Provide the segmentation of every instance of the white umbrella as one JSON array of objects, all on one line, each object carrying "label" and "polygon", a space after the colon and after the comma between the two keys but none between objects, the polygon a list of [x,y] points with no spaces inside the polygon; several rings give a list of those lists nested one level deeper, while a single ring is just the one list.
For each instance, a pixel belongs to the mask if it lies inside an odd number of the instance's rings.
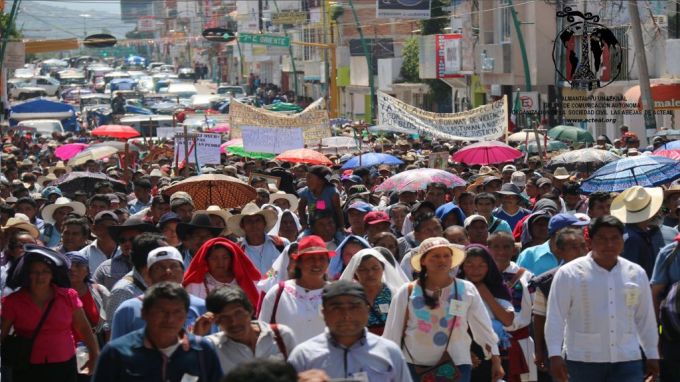
[{"label": "white umbrella", "polygon": [[355,152],[360,150],[356,141],[353,137],[341,136],[334,137],[323,138],[321,142],[321,148],[317,150],[325,154],[335,154],[335,155]]},{"label": "white umbrella", "polygon": [[69,166],[75,166],[80,165],[85,163],[89,160],[99,160],[108,157],[117,153],[118,149],[114,147],[108,146],[98,146],[100,147],[90,148],[81,152],[77,155],[70,159],[68,163]]},{"label": "white umbrella", "polygon": [[[510,142],[514,142],[523,143],[527,140],[535,142],[535,135],[533,131],[529,131],[525,130],[520,132],[509,135],[507,141]],[[538,133],[538,137],[542,144],[543,144],[544,140],[544,135]]]}]

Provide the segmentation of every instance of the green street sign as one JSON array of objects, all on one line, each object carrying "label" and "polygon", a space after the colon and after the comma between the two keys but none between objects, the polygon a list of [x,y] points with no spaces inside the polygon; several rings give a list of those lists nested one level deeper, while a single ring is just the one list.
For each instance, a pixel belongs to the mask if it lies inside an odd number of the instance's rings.
[{"label": "green street sign", "polygon": [[239,42],[245,44],[250,44],[271,46],[284,47],[290,47],[290,37],[261,34],[239,33]]}]

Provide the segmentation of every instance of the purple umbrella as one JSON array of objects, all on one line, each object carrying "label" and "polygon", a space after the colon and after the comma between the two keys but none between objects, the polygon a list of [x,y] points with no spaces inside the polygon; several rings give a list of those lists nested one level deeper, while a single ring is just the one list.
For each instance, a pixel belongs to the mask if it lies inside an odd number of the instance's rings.
[{"label": "purple umbrella", "polygon": [[465,181],[459,177],[446,171],[437,169],[425,168],[427,169],[417,169],[405,171],[395,175],[387,179],[374,190],[378,192],[392,191],[392,192],[425,190],[429,183],[439,182],[443,183],[449,188],[466,185]]}]

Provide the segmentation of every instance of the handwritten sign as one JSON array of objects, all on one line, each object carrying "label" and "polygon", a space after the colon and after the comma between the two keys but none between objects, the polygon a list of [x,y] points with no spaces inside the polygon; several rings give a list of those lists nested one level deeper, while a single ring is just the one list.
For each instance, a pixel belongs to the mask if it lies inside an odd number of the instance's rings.
[{"label": "handwritten sign", "polygon": [[380,91],[378,95],[378,112],[379,124],[384,128],[391,128],[395,130],[414,131],[421,133],[427,133],[437,138],[445,139],[470,141],[475,140],[491,140],[499,138],[506,133],[508,125],[508,113],[507,98],[466,111],[457,113],[435,113],[426,111],[405,103]]},{"label": "handwritten sign", "polygon": [[[220,164],[220,152],[221,134],[199,133],[194,134],[188,134],[189,159],[188,163],[195,163],[198,159],[198,166],[201,167],[207,164]],[[176,133],[174,138],[175,146],[175,156],[181,163],[185,158],[185,149],[184,144],[185,138],[183,133]]]},{"label": "handwritten sign", "polygon": [[248,126],[242,126],[241,129],[244,147],[245,151],[254,152],[273,153],[278,154],[287,150],[304,148],[303,128],[284,128],[270,127]]},{"label": "handwritten sign", "polygon": [[279,128],[287,130],[294,128],[298,128],[302,130],[304,144],[310,147],[318,146],[323,138],[330,137],[331,135],[330,123],[327,111],[324,107],[324,99],[320,99],[309,105],[306,109],[299,113],[295,114],[284,114],[244,104],[234,99],[230,104],[229,117],[229,122],[231,129],[231,139],[242,137],[241,127]]}]

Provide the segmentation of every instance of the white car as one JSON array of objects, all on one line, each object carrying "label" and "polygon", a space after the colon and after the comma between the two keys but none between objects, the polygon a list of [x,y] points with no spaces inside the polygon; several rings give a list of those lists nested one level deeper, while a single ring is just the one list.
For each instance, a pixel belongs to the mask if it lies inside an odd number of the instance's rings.
[{"label": "white car", "polygon": [[26,82],[16,82],[18,83],[11,84],[9,89],[10,97],[17,100],[24,100],[32,98],[40,97],[44,97],[48,96],[47,91],[41,87],[33,86]]},{"label": "white car", "polygon": [[[59,96],[59,92],[60,82],[50,77],[44,76],[40,76],[24,80],[24,83],[29,87],[36,88],[40,88],[44,89],[45,93],[50,96]],[[16,97],[14,98],[18,98],[18,92]]]},{"label": "white car", "polygon": [[17,128],[20,132],[27,131],[45,136],[51,137],[52,133],[56,132],[60,134],[64,134],[64,128],[60,121],[55,119],[37,119],[35,120],[25,120],[19,122]]}]

